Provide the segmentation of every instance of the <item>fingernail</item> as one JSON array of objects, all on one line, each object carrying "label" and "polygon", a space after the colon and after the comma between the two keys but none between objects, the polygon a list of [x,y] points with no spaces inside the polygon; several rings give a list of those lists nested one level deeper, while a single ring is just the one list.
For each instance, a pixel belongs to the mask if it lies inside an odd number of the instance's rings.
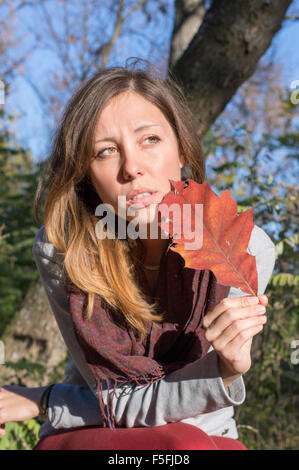
[{"label": "fingernail", "polygon": [[262,298],[267,299],[267,296],[264,294],[263,294],[258,297]]},{"label": "fingernail", "polygon": [[265,310],[266,310],[264,306],[257,306],[255,310],[257,311],[255,312],[265,312]]},{"label": "fingernail", "polygon": [[252,304],[256,304],[258,302],[258,298],[256,297],[248,297],[248,303]]}]

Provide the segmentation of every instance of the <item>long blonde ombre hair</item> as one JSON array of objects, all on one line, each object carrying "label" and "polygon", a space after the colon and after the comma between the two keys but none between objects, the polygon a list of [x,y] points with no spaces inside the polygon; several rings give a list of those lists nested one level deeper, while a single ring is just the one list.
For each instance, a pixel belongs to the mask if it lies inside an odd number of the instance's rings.
[{"label": "long blonde ombre hair", "polygon": [[158,107],[174,130],[178,141],[179,149],[185,160],[185,166],[189,167],[189,176],[198,183],[203,183],[205,178],[205,167],[200,138],[197,134],[194,118],[189,108],[181,86],[169,75],[165,80],[150,71],[125,66],[108,68],[98,72],[76,90],[68,103],[56,130],[51,154],[37,189],[34,204],[35,219],[40,223],[39,212],[44,198],[44,224],[47,238],[64,257],[64,270],[75,285],[88,294],[87,319],[92,315],[95,296],[96,293],[114,310],[120,311],[126,321],[144,338],[146,333],[145,325],[152,321],[162,322],[163,316],[156,313],[157,303],[150,303],[138,286],[134,274],[135,263],[143,259],[143,251],[140,239],[97,238],[95,229],[98,219],[95,215],[96,206],[103,202],[94,190],[88,175],[89,164],[94,156],[93,144],[95,128],[99,114],[108,101],[119,94],[130,90],[136,92]]}]

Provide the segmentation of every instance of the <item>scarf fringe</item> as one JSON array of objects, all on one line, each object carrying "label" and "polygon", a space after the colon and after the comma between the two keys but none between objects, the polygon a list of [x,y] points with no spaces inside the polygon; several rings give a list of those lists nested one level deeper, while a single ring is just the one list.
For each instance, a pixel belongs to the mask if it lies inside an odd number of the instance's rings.
[{"label": "scarf fringe", "polygon": [[[149,378],[147,377],[133,377],[131,380],[118,378],[112,380],[116,381],[114,382],[112,394],[110,392],[110,383],[108,378],[99,379],[96,375],[98,396],[100,409],[103,420],[103,428],[109,427],[111,431],[115,431],[115,420],[113,410],[113,400],[116,393],[116,388],[121,384],[132,384],[133,381],[135,384],[144,386],[152,384],[160,380],[165,377],[165,373],[161,371],[157,376]],[[102,380],[105,380],[107,388],[107,406],[105,403],[103,397],[103,391]]]}]

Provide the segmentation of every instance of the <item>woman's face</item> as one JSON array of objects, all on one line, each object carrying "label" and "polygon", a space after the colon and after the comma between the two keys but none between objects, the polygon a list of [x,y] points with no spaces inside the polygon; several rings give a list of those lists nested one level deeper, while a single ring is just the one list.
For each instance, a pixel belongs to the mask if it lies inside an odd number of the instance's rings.
[{"label": "woman's face", "polygon": [[[120,207],[127,220],[138,219],[138,224],[147,224],[152,222],[154,210],[153,209],[171,189],[169,179],[177,181],[181,179],[180,171],[183,165],[183,158],[180,159],[177,139],[174,132],[162,112],[153,104],[135,92],[124,92],[110,100],[100,113],[96,126],[94,138],[94,156],[89,169],[90,178],[99,196],[104,204],[111,204],[118,215]],[[129,195],[132,191],[140,189],[151,192],[151,196],[145,196],[132,201]],[[128,208],[131,215],[127,214]],[[118,199],[119,195],[124,197]]]}]

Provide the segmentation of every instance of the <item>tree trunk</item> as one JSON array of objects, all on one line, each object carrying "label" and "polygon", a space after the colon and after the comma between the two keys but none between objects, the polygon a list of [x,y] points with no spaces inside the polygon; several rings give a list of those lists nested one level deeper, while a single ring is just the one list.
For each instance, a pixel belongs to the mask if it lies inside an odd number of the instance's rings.
[{"label": "tree trunk", "polygon": [[[274,36],[281,27],[286,12],[292,0],[214,0],[205,15],[202,23],[198,31],[194,36],[186,51],[170,70],[184,86],[191,108],[197,118],[199,135],[203,135],[223,110],[241,85],[252,75],[259,60],[269,47]],[[170,64],[174,62],[171,58]]]},{"label": "tree trunk", "polygon": [[202,0],[176,0],[175,7],[176,12],[174,26],[172,34],[170,54],[170,65],[174,66],[181,57],[189,45],[194,36],[198,31],[206,12],[205,2]]},{"label": "tree trunk", "polygon": [[[60,379],[59,374],[63,377],[65,361],[67,354],[66,347],[60,333],[43,287],[40,280],[32,285],[25,298],[23,307],[20,311],[16,313],[14,319],[6,329],[1,339],[4,345],[4,363],[7,366],[2,365],[0,369],[0,385],[17,385],[31,387],[36,387],[48,385],[54,370],[56,375],[55,380]],[[7,367],[9,362],[15,363],[19,362],[18,371],[13,367]],[[35,364],[39,364],[46,369],[39,371]]]}]

